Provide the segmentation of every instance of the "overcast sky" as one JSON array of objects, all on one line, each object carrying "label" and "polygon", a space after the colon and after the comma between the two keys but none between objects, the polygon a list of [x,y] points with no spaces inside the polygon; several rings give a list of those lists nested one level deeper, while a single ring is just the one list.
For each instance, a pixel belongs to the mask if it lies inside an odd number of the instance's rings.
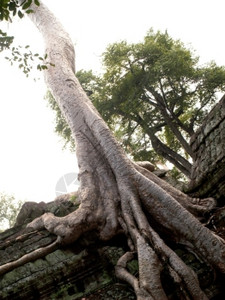
[{"label": "overcast sky", "polygon": [[[124,40],[131,42],[140,42],[146,33],[152,26],[154,30],[167,30],[172,37],[180,40],[194,49],[201,59],[201,64],[213,60],[220,65],[225,64],[224,19],[224,0],[216,0],[212,1],[196,0],[183,1],[179,0],[116,0],[112,1],[102,0],[66,0],[62,1],[50,0],[45,0],[45,2],[57,16],[71,36],[76,48],[76,69],[91,69],[96,72],[100,72],[101,64],[101,54],[109,43]],[[32,78],[27,79],[21,71],[15,66],[11,67],[8,62],[4,59],[5,53],[0,53],[0,96],[0,192],[14,193],[17,198],[33,201],[49,201],[54,199],[57,181],[64,175],[76,170],[76,160],[74,155],[62,150],[63,144],[54,132],[54,113],[48,108],[44,97],[46,89],[42,79],[34,82]],[[43,47],[41,38],[37,30],[29,20],[24,19],[11,25],[7,24],[6,29],[16,37],[15,44],[31,45],[33,51],[43,53]],[[41,73],[30,75],[42,78]]]}]

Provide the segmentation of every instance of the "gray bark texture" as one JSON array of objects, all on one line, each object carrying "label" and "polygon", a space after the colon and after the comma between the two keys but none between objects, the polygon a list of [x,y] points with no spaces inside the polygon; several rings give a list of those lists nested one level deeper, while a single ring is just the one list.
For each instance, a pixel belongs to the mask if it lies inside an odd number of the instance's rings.
[{"label": "gray bark texture", "polygon": [[[45,42],[48,60],[51,64],[45,72],[45,79],[47,85],[58,104],[70,127],[76,143],[76,152],[79,168],[80,187],[77,198],[79,205],[77,209],[64,216],[58,216],[51,212],[47,212],[29,223],[28,227],[38,235],[47,231],[58,238],[40,248],[33,248],[25,252],[0,266],[0,273],[3,278],[15,270],[32,261],[42,257],[46,257],[56,249],[68,247],[86,236],[93,236],[102,243],[106,243],[122,235],[126,237],[126,244],[125,251],[118,260],[115,269],[117,278],[131,285],[138,300],[169,299],[168,293],[163,282],[163,272],[167,270],[170,280],[178,286],[179,292],[179,299],[205,300],[210,298],[206,291],[200,286],[197,274],[174,250],[173,245],[181,245],[196,255],[200,261],[220,274],[225,274],[225,241],[199,221],[217,205],[212,198],[203,199],[191,198],[172,187],[143,166],[134,163],[129,160],[83,90],[75,76],[74,57],[73,45],[68,35],[53,14],[42,3],[38,7],[32,3],[33,13],[29,15],[40,31]],[[138,268],[136,273],[132,273],[128,267],[134,258],[138,261]]]},{"label": "gray bark texture", "polygon": [[[127,252],[126,236],[122,233],[110,241],[100,241],[94,232],[84,235],[74,243],[63,247],[55,244],[56,236],[44,229],[35,231],[31,228],[26,228],[26,224],[46,212],[51,212],[57,216],[64,216],[74,211],[79,207],[75,196],[68,195],[49,203],[39,203],[29,202],[24,204],[17,218],[16,226],[0,234],[0,265],[8,266],[8,270],[4,270],[4,275],[0,274],[0,299],[8,300],[29,299],[75,299],[98,300],[119,300],[136,299],[135,294],[125,282],[117,279],[115,275],[121,267],[126,268],[132,275],[137,276],[138,272],[137,255],[132,252]],[[191,269],[195,270],[201,287],[210,299],[224,299],[225,294],[224,277],[219,274],[210,266],[180,245],[173,244],[173,249]],[[161,276],[163,287],[169,299],[187,299],[182,295],[181,288],[182,283],[177,277],[177,281],[172,279],[168,268],[164,266]],[[212,217],[208,227],[214,227],[221,237],[225,237],[225,208],[218,210]],[[35,257],[35,250],[44,248],[48,250],[40,253]],[[23,261],[18,266],[18,260],[22,257],[27,257],[27,262]],[[17,266],[9,263],[15,261]],[[32,257],[24,256],[31,253]]]}]

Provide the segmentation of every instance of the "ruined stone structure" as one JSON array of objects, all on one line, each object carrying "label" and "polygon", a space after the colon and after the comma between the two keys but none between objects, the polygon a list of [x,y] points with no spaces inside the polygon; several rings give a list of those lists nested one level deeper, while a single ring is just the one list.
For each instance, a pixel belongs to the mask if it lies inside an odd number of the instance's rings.
[{"label": "ruined stone structure", "polygon": [[[81,238],[73,245],[66,247],[57,247],[48,254],[41,258],[35,259],[16,268],[9,271],[4,275],[0,273],[0,300],[30,300],[39,299],[43,300],[56,299],[62,300],[89,299],[93,300],[128,299],[135,299],[135,294],[127,284],[120,283],[115,280],[114,270],[114,266],[122,253],[124,253],[123,246],[125,239],[120,237],[109,244],[99,242],[94,233]],[[0,265],[4,265],[11,261],[18,259],[24,255],[42,247],[48,246],[56,240],[56,236],[45,230],[35,231],[26,227],[26,223],[46,212],[51,212],[58,216],[62,216],[74,211],[77,207],[76,202],[69,201],[65,199],[61,199],[48,203],[35,203],[29,202],[24,205],[17,219],[17,226],[7,230],[0,234]],[[137,262],[135,261],[129,265],[131,269],[137,270]]]},{"label": "ruined stone structure", "polygon": [[189,192],[195,193],[198,196],[202,197],[211,196],[220,201],[224,201],[225,189],[225,96],[223,96],[219,103],[214,107],[204,121],[202,125],[192,137],[190,143],[195,155],[195,162],[193,166],[191,177],[191,182],[189,188]]},{"label": "ruined stone structure", "polygon": [[[109,243],[99,242],[94,232],[81,238],[73,244],[65,247],[58,246],[45,256],[31,261],[10,270],[4,274],[0,274],[0,300],[50,300],[124,300],[135,300],[136,298],[134,293],[130,286],[123,282],[118,280],[115,275],[115,266],[119,258],[126,250],[126,239],[121,235],[114,239]],[[65,200],[48,203],[29,203],[24,206],[20,214],[18,226],[10,229],[0,234],[0,266],[20,258],[24,255],[42,247],[48,246],[54,242],[57,237],[45,230],[35,231],[26,227],[26,223],[45,212],[52,212],[59,216],[72,212],[77,207],[76,203]],[[198,276],[201,286],[210,300],[214,300],[225,299],[224,278],[215,276],[214,270],[197,259],[195,255],[182,248],[177,245],[176,252],[188,266],[194,269]],[[169,300],[184,299],[179,297],[179,286],[172,281],[166,270],[162,274],[165,291],[170,295]],[[213,225],[217,228],[225,228],[225,210],[219,212],[217,217],[215,217]],[[128,263],[128,268],[131,273],[135,275],[138,271],[137,258]],[[222,229],[218,234],[225,239],[225,233]]]},{"label": "ruined stone structure", "polygon": [[[128,285],[115,278],[114,268],[117,260],[126,250],[125,240],[123,236],[119,236],[108,244],[98,241],[94,232],[81,238],[74,244],[64,248],[58,246],[45,256],[24,264],[0,275],[0,299],[4,300],[23,299],[29,300],[38,299],[61,299],[70,300],[74,299],[97,300],[120,300],[135,299],[134,293]],[[215,106],[191,140],[191,146],[195,153],[196,161],[193,167],[191,183],[188,192],[203,197],[213,196],[219,200],[221,206],[224,206],[225,184],[225,95],[219,103]],[[45,230],[36,231],[26,228],[27,223],[46,212],[51,212],[58,216],[66,215],[77,208],[76,195],[73,195],[70,200],[61,198],[51,203],[26,203],[18,216],[16,226],[0,234],[0,266],[16,260],[37,249],[50,245],[55,241],[56,237]],[[191,253],[178,245],[174,245],[175,251],[187,265],[194,269],[198,276],[202,288],[210,300],[225,299],[224,276],[218,276],[212,268],[206,265]],[[225,207],[221,207],[211,217],[207,226],[225,240]],[[164,283],[171,300],[179,300],[179,290],[165,271],[162,275]],[[128,266],[130,272],[135,275],[138,271],[137,260],[133,259]]]}]

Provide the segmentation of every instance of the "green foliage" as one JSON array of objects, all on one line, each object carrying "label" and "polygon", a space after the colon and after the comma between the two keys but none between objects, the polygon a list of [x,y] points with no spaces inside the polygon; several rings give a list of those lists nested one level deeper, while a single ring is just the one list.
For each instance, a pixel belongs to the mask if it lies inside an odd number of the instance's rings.
[{"label": "green foliage", "polygon": [[[47,61],[47,57],[43,58],[38,53],[34,54],[29,50],[29,46],[27,46],[23,49],[21,46],[15,47],[16,46],[11,47],[14,37],[6,35],[8,34],[0,29],[0,52],[7,49],[11,51],[11,56],[6,58],[11,64],[18,63],[18,67],[23,71],[26,76],[28,76],[30,72],[34,65],[36,65],[37,69],[41,71],[47,69],[48,65],[53,65]],[[24,18],[24,12],[28,14],[34,12],[30,9],[31,3],[32,5],[32,0],[26,0],[19,6],[18,1],[14,0],[0,0],[0,21],[8,21],[12,22],[13,17],[17,16],[20,18]],[[39,6],[40,4],[38,0],[34,0],[35,5]],[[35,58],[39,62],[34,64]]]},{"label": "green foliage", "polygon": [[128,263],[127,267],[129,271],[132,275],[136,275],[138,273],[139,269],[138,260],[136,259],[131,260],[133,261],[128,262]]},{"label": "green foliage", "polygon": [[[33,12],[30,8],[29,10],[31,3],[32,5],[32,0],[26,0],[20,5],[19,6],[18,1],[14,0],[0,0],[0,21],[12,21],[12,18],[18,15],[19,18],[23,18],[25,12],[26,13],[28,14]],[[34,2],[38,7],[40,4],[38,0],[34,0]]]},{"label": "green foliage", "polygon": [[[30,72],[33,68],[34,65],[36,65],[37,69],[41,71],[47,68],[48,62],[49,61],[44,61],[44,59],[37,53],[33,54],[31,50],[29,50],[30,45],[28,45],[24,48],[20,46],[11,48],[11,56],[9,57],[5,57],[5,59],[9,61],[12,66],[14,63],[18,64],[18,67],[22,70],[24,74],[28,77]],[[38,62],[41,61],[41,64],[36,62]],[[48,56],[44,57],[47,58],[47,57]]]},{"label": "green foliage", "polygon": [[[172,39],[167,32],[163,33],[150,30],[142,43],[129,44],[125,41],[109,45],[103,56],[103,65],[105,70],[98,93],[94,100],[94,104],[114,131],[119,132],[123,143],[133,157],[140,160],[148,156],[152,159],[152,152],[148,150],[152,148],[153,134],[164,144],[174,151],[184,157],[191,156],[191,151],[187,152],[189,139],[213,105],[216,101],[217,92],[223,92],[225,88],[225,68],[217,66],[214,62],[203,67],[199,66],[198,59],[190,49],[186,48],[181,41]],[[161,159],[162,153],[158,156],[155,146],[155,160]],[[137,148],[144,146],[141,152],[137,156]]]},{"label": "green foliage", "polygon": [[95,76],[91,70],[87,71],[83,70],[81,70],[76,73],[76,76],[81,84],[84,90],[89,96],[93,95],[93,93],[97,90],[99,85],[99,81],[100,79],[96,76]]},{"label": "green foliage", "polygon": [[[0,0],[0,21],[5,21],[12,22],[13,17],[17,16],[22,19],[24,15],[24,11],[26,13],[30,13],[32,12],[29,8],[32,2],[32,0],[28,0],[23,2],[22,6],[18,4],[19,3],[15,0]],[[13,41],[13,37],[12,36],[8,36],[6,32],[3,32],[0,28],[0,52],[6,49],[9,49]],[[38,1],[34,2],[38,5],[40,5]]]},{"label": "green foliage", "polygon": [[20,200],[16,200],[14,196],[12,195],[8,195],[4,193],[1,192],[0,195],[0,232],[4,231],[5,229],[13,227],[14,224],[16,220],[16,218],[24,202],[25,201]]},{"label": "green foliage", "polygon": [[0,21],[6,20],[6,21],[10,20],[10,15],[11,11],[14,17],[16,14],[18,5],[17,5],[16,1],[2,0],[0,0]]},{"label": "green foliage", "polygon": [[12,44],[14,38],[11,36],[7,36],[7,33],[2,31],[1,29],[0,31],[0,52],[6,49],[9,49],[11,44]]},{"label": "green foliage", "polygon": [[[187,177],[190,173],[190,159],[193,155],[189,145],[189,139],[202,122],[204,118],[217,100],[217,92],[225,92],[225,67],[219,66],[212,62],[204,66],[199,66],[199,58],[179,40],[172,39],[168,33],[155,32],[151,29],[147,34],[142,42],[135,44],[129,44],[125,41],[109,45],[103,55],[103,64],[104,74],[100,77],[95,77],[91,71],[80,71],[76,74],[83,87],[96,107],[115,134],[118,140],[130,156],[136,160],[149,160],[153,162],[168,160],[181,170]],[[68,144],[70,140],[70,131],[57,110],[56,131],[64,137]],[[57,107],[52,105],[53,110]]]},{"label": "green foliage", "polygon": [[72,195],[70,198],[71,203],[72,202],[76,202],[77,198],[77,195]]}]

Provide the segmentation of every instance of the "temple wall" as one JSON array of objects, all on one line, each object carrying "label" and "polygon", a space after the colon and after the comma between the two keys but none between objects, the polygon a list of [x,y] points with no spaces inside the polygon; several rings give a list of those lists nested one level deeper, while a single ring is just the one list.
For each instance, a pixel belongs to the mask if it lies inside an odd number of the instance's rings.
[{"label": "temple wall", "polygon": [[214,107],[204,121],[202,125],[192,137],[190,143],[195,155],[195,162],[193,165],[191,177],[191,183],[189,189],[192,192],[196,192],[200,196],[212,196],[218,199],[225,195],[225,96],[223,96],[219,103]]}]

